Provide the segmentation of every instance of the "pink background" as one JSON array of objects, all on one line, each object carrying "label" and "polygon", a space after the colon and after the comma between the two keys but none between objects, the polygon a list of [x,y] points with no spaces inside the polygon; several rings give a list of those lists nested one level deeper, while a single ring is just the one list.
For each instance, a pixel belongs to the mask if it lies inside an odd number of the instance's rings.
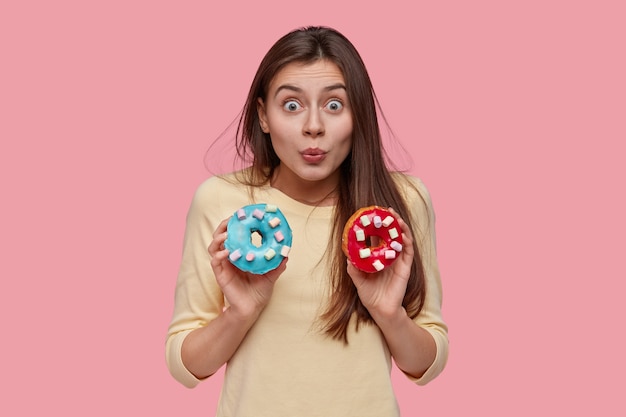
[{"label": "pink background", "polygon": [[260,58],[281,34],[308,23],[330,25],[345,33],[362,53],[391,126],[414,157],[412,172],[423,179],[431,191],[437,214],[439,255],[444,285],[444,314],[450,326],[451,352],[447,370],[427,387],[415,387],[395,371],[394,379],[403,416],[624,415],[624,279],[626,98],[626,12],[620,1],[478,1],[398,2],[283,1],[237,2],[77,1],[4,1],[0,7],[0,190],[2,197],[0,287],[2,415],[199,415],[213,415],[221,381],[219,376],[190,391],[170,378],[164,363],[164,336],[170,317],[186,212],[194,189],[208,174],[202,162],[207,147],[238,114]]}]

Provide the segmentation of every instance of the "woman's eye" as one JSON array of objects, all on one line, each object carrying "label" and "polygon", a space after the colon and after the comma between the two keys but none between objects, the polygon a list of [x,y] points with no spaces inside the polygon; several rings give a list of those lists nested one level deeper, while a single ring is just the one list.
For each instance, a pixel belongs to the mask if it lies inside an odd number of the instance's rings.
[{"label": "woman's eye", "polygon": [[340,110],[343,108],[343,104],[341,101],[337,100],[332,100],[327,103],[326,107],[330,110],[335,112]]},{"label": "woman's eye", "polygon": [[288,111],[293,112],[298,110],[302,107],[300,105],[297,101],[293,100],[291,100],[284,103],[283,108]]}]

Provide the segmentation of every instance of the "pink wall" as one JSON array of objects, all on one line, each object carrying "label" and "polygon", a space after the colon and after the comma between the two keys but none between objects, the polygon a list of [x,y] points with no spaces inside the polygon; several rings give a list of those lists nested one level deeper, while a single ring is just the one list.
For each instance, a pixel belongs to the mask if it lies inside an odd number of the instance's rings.
[{"label": "pink wall", "polygon": [[1,415],[47,415],[51,409],[66,415],[212,415],[221,383],[218,376],[191,391],[181,387],[167,374],[162,346],[171,311],[186,211],[195,187],[208,175],[202,161],[208,145],[237,116],[260,58],[277,38],[297,26],[316,24],[333,26],[348,36],[362,53],[391,126],[416,161],[412,170],[430,189],[437,214],[439,254],[444,286],[444,314],[450,326],[451,354],[448,367],[438,379],[422,389],[393,374],[404,416],[624,415],[623,386],[625,343],[622,336],[624,309],[624,200],[626,120],[625,10],[620,1],[488,1],[416,2],[385,1],[369,7],[363,2],[317,1],[308,6],[293,1],[229,2],[109,1],[4,2],[0,9],[0,190],[2,194],[0,290],[3,365]]}]

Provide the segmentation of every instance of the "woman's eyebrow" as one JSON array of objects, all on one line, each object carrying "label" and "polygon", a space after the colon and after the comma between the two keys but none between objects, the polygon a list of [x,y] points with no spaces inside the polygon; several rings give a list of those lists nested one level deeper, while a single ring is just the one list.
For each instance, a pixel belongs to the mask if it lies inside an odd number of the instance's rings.
[{"label": "woman's eyebrow", "polygon": [[[276,97],[279,93],[279,92],[283,90],[287,90],[292,91],[298,93],[302,93],[303,89],[299,87],[289,84],[284,84],[280,86],[279,86],[276,91],[274,97]],[[341,89],[346,90],[346,86],[342,83],[337,83],[324,87],[323,90],[325,92]]]},{"label": "woman's eyebrow", "polygon": [[324,88],[324,91],[330,91],[338,89],[341,89],[346,90],[346,88],[344,84],[342,83],[335,83],[337,84],[333,84]]},{"label": "woman's eyebrow", "polygon": [[276,91],[274,97],[276,97],[279,93],[279,92],[283,90],[287,90],[295,92],[300,93],[303,91],[301,88],[288,84],[284,84],[280,86],[279,86]]}]

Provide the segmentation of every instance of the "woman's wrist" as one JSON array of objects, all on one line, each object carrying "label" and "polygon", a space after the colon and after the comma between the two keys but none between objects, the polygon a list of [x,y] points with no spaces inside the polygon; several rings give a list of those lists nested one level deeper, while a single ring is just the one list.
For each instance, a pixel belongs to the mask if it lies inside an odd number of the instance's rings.
[{"label": "woman's wrist", "polygon": [[248,308],[239,308],[232,306],[230,306],[225,309],[223,313],[228,320],[234,325],[245,325],[250,326],[255,323],[258,318],[263,310],[265,306],[256,306]]},{"label": "woman's wrist", "polygon": [[405,320],[409,318],[403,306],[398,306],[400,307],[394,309],[388,310],[376,310],[370,311],[370,315],[380,328],[391,329],[396,328],[402,325]]}]

